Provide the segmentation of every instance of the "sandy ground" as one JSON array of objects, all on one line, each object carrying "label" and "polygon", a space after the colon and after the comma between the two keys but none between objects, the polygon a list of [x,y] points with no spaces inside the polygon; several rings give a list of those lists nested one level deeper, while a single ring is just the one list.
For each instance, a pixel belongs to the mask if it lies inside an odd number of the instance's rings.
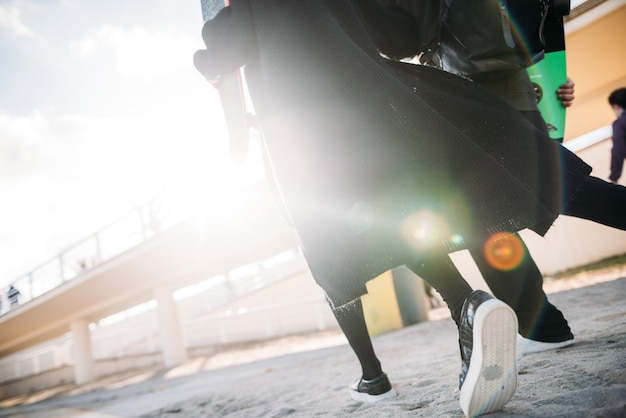
[{"label": "sandy ground", "polygon": [[[358,363],[341,334],[332,332],[286,338],[240,348],[212,356],[193,359],[183,366],[168,370],[150,370],[109,377],[79,388],[69,386],[24,397],[5,400],[0,403],[0,417],[312,417],[462,417],[457,388],[460,363],[456,328],[443,309],[433,312],[432,318],[439,318],[376,337],[373,342],[399,397],[374,404],[363,404],[351,400],[347,391],[347,384],[359,375]],[[575,346],[546,353],[530,354],[520,360],[517,392],[502,412],[489,415],[495,417],[626,417],[626,274],[622,269],[586,275],[545,283],[550,299],[566,314],[577,340]]]}]

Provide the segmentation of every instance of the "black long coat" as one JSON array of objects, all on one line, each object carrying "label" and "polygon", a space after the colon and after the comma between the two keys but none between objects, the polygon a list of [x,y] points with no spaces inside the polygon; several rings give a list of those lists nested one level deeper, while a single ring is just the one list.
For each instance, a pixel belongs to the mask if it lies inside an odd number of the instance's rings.
[{"label": "black long coat", "polygon": [[365,293],[365,283],[386,270],[435,252],[450,252],[480,243],[493,233],[530,228],[543,235],[591,169],[580,159],[535,129],[514,110],[472,82],[437,70],[408,64],[392,64],[380,55],[379,48],[394,41],[384,39],[382,16],[375,14],[372,0],[232,0],[231,7],[206,26],[202,33],[211,55],[212,70],[217,74],[245,64],[247,82],[260,120],[272,165],[286,205],[301,240],[302,247],[313,276],[335,306],[340,306]]}]

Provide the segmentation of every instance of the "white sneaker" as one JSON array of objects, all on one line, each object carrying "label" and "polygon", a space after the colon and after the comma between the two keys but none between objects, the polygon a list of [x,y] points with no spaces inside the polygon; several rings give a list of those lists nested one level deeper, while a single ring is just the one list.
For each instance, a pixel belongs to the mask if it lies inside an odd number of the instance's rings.
[{"label": "white sneaker", "polygon": [[516,354],[517,317],[509,306],[481,291],[474,291],[466,300],[462,309],[459,330],[462,365],[460,380],[460,402],[462,410],[469,418],[501,410],[511,398],[515,392],[517,381]]},{"label": "white sneaker", "polygon": [[547,351],[560,348],[566,347],[574,344],[576,339],[572,339],[559,342],[543,342],[522,337],[522,336],[518,334],[517,339],[517,348],[518,356],[523,356],[527,354]]}]

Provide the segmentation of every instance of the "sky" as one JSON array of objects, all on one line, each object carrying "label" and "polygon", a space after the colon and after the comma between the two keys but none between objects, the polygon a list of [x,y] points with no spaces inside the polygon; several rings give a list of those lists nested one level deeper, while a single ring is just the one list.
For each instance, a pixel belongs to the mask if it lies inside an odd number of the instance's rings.
[{"label": "sky", "polygon": [[202,47],[201,31],[202,19],[199,0],[0,0],[0,290],[16,278],[55,256],[71,245],[127,213],[136,206],[157,195],[173,191],[192,194],[197,190],[214,187],[240,187],[242,175],[249,167],[235,166],[227,159],[227,139],[217,93],[193,67],[192,54]]}]

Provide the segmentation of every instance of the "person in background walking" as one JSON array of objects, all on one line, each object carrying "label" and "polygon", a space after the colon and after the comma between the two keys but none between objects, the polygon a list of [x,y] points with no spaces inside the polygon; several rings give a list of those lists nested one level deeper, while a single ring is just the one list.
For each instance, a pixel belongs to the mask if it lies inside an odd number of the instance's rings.
[{"label": "person in background walking", "polygon": [[617,183],[622,173],[624,161],[626,157],[626,114],[623,109],[626,109],[626,88],[620,88],[610,93],[608,100],[617,118],[613,123],[612,128],[612,138],[613,146],[611,152],[611,159],[609,180],[613,183]]},{"label": "person in background walking", "polygon": [[19,297],[21,296],[21,292],[11,284],[7,292],[7,297],[9,301],[10,306],[11,310],[19,305]]}]

